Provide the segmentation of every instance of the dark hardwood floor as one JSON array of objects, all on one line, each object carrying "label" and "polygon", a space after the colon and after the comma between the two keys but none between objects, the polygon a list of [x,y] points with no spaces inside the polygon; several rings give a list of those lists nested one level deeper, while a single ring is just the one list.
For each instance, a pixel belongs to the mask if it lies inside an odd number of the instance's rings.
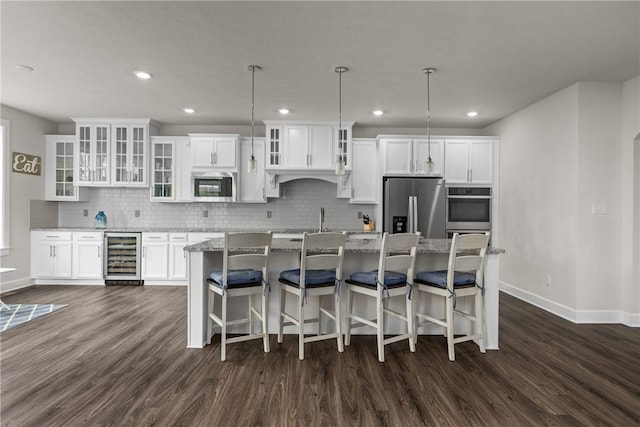
[{"label": "dark hardwood floor", "polygon": [[377,362],[374,336],[353,336],[352,345],[339,355],[334,340],[308,344],[303,362],[297,358],[297,337],[289,334],[282,345],[272,336],[270,354],[263,353],[260,340],[229,345],[226,362],[219,362],[219,340],[202,350],[186,348],[186,288],[41,286],[2,296],[6,303],[68,303],[66,308],[0,334],[1,365],[0,424],[4,426],[268,426],[308,425],[347,426],[627,426],[640,425],[640,329],[616,325],[575,325],[502,293],[500,308],[500,350],[481,354],[473,342],[456,346],[456,362],[449,362],[443,336],[420,336],[416,353],[410,353],[405,342],[388,345],[385,364]]}]

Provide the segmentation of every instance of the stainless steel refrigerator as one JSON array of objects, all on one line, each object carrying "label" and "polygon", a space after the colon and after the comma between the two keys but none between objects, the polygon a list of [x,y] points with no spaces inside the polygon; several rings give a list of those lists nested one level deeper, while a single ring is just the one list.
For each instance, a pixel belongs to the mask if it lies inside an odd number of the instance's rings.
[{"label": "stainless steel refrigerator", "polygon": [[420,232],[424,238],[446,238],[446,192],[444,179],[431,177],[383,177],[383,231],[391,233],[414,232]]}]

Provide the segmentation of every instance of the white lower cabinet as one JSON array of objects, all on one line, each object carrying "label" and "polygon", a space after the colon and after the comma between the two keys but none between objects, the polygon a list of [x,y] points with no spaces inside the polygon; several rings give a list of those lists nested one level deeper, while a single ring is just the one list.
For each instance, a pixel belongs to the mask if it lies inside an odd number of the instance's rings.
[{"label": "white lower cabinet", "polygon": [[171,233],[169,236],[169,266],[168,279],[173,280],[187,280],[187,257],[184,248],[188,244],[187,233]]},{"label": "white lower cabinet", "polygon": [[73,232],[73,273],[72,277],[75,279],[103,279],[103,232]]},{"label": "white lower cabinet", "polygon": [[168,275],[168,258],[169,248],[168,233],[142,233],[142,255],[141,262],[142,270],[141,274],[143,280],[160,279],[167,279]]},{"label": "white lower cabinet", "polygon": [[72,278],[72,232],[33,231],[31,235],[31,277],[36,278]]}]

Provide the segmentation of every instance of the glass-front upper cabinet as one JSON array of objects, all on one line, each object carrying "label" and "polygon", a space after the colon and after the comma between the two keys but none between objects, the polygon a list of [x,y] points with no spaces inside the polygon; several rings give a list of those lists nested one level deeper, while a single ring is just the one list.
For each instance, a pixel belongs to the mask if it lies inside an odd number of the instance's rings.
[{"label": "glass-front upper cabinet", "polygon": [[86,200],[87,192],[83,189],[78,187],[74,179],[74,157],[75,135],[45,135],[45,200],[56,201],[71,201]]},{"label": "glass-front upper cabinet", "polygon": [[151,136],[150,187],[150,201],[157,201],[171,202],[176,201],[187,201],[189,198],[189,180],[190,176],[189,169],[190,164],[189,147],[189,138],[183,137]]}]

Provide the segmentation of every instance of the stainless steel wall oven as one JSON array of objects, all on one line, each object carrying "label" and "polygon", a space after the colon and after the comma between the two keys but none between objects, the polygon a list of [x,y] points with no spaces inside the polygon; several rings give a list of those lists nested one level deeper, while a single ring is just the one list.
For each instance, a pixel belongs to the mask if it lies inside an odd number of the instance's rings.
[{"label": "stainless steel wall oven", "polygon": [[447,187],[447,216],[446,226],[447,232],[489,231],[491,228],[491,209],[492,199],[490,187]]}]

